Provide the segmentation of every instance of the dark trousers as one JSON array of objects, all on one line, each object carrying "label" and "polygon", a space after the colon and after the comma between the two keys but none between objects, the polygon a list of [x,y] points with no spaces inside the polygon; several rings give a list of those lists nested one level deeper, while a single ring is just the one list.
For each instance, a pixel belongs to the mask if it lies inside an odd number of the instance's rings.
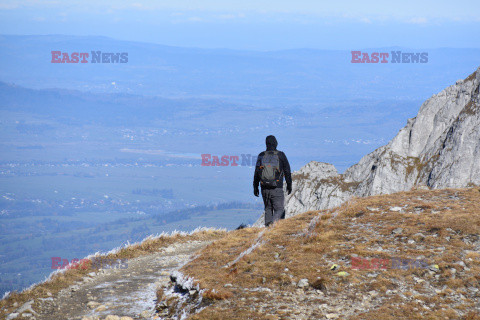
[{"label": "dark trousers", "polygon": [[285,218],[284,203],[284,193],[283,188],[276,188],[274,189],[262,189],[262,197],[264,202],[265,210],[264,215],[265,213],[265,226],[267,227],[274,222]]}]

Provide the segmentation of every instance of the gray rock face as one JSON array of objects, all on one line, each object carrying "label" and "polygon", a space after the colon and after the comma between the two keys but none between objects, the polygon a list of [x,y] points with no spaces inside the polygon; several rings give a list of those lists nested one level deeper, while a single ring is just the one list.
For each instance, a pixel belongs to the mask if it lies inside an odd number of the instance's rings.
[{"label": "gray rock face", "polygon": [[408,190],[417,186],[426,186],[433,188],[465,187],[472,184],[480,185],[480,98],[479,94],[480,80],[480,67],[473,74],[433,96],[423,103],[416,117],[408,120],[406,126],[386,145],[365,156],[356,164],[346,170],[344,174],[339,174],[333,165],[319,162],[311,162],[293,174],[293,193],[286,198],[286,217],[310,210],[317,210],[336,207],[353,196],[366,196],[391,193]]}]

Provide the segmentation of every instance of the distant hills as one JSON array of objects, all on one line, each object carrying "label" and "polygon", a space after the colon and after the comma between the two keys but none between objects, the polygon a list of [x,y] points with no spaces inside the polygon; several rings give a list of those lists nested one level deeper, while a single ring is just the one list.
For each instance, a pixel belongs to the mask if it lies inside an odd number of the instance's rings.
[{"label": "distant hills", "polygon": [[40,115],[62,121],[63,123],[80,124],[94,123],[102,125],[151,125],[155,119],[169,119],[174,115],[194,108],[211,106],[215,103],[221,107],[221,103],[217,101],[213,102],[206,99],[193,101],[186,99],[172,99],[157,97],[136,95],[124,93],[106,93],[84,92],[77,90],[56,88],[52,89],[32,89],[8,83],[0,82],[0,110],[15,112],[22,112]]},{"label": "distant hills", "polygon": [[[354,48],[349,51],[303,49],[265,52],[212,49],[184,48],[139,42],[123,41],[97,36],[67,36],[61,35],[27,36],[1,35],[0,40],[0,81],[17,84],[33,88],[63,88],[99,92],[114,92],[153,95],[168,97],[212,97],[259,104],[296,105],[315,105],[320,101],[335,101],[339,99],[357,99],[365,98],[426,99],[431,93],[439,91],[453,81],[464,77],[478,63],[479,49],[454,49],[450,48],[430,49],[416,49],[395,47],[370,49]],[[351,51],[356,50],[367,52],[399,52],[409,53],[428,52],[428,63],[393,63],[363,64],[351,63],[352,57]],[[52,50],[70,54],[77,52],[128,53],[128,63],[52,63]]]}]

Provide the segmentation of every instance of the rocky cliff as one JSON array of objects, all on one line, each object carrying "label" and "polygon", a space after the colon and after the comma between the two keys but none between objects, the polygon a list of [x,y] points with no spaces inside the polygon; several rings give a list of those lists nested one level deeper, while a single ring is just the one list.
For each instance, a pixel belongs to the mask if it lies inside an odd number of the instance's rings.
[{"label": "rocky cliff", "polygon": [[407,121],[407,125],[386,145],[365,156],[356,164],[346,170],[344,174],[339,174],[333,165],[319,162],[311,162],[293,174],[293,192],[286,200],[287,217],[310,210],[318,210],[335,207],[354,196],[364,197],[369,195],[386,194],[408,190],[416,186],[425,186],[431,188],[465,187],[472,184],[479,185],[480,181],[480,107],[479,91],[480,81],[480,68],[464,80],[461,80],[425,101],[422,105],[417,116]]}]

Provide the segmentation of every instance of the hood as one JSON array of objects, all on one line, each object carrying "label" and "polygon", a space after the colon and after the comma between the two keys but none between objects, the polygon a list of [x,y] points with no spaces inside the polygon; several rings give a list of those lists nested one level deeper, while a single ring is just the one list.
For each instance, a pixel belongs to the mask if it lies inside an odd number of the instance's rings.
[{"label": "hood", "polygon": [[266,137],[266,145],[267,151],[272,150],[276,150],[278,143],[275,137],[276,136],[270,135]]}]

